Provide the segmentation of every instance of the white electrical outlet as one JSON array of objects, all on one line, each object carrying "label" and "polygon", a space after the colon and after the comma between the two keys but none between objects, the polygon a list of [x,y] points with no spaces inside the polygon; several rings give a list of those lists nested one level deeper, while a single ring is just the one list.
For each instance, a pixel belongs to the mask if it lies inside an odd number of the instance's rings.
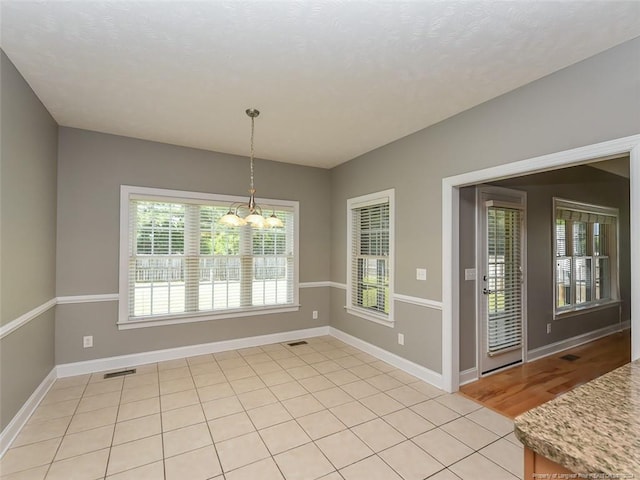
[{"label": "white electrical outlet", "polygon": [[398,344],[403,345],[404,345],[404,334],[400,333],[398,333]]},{"label": "white electrical outlet", "polygon": [[425,281],[427,277],[427,273],[425,268],[416,268],[416,280]]},{"label": "white electrical outlet", "polygon": [[547,323],[547,327],[546,330],[547,334],[550,334],[551,333],[551,329],[552,325],[551,323]]},{"label": "white electrical outlet", "polygon": [[468,281],[472,280],[476,280],[476,269],[474,268],[468,268],[464,270],[464,272],[465,280]]},{"label": "white electrical outlet", "polygon": [[93,336],[84,336],[83,339],[83,347],[85,348],[89,348],[93,347]]},{"label": "white electrical outlet", "polygon": [[312,313],[312,318],[314,319],[318,319],[318,311],[316,310],[315,309]]}]

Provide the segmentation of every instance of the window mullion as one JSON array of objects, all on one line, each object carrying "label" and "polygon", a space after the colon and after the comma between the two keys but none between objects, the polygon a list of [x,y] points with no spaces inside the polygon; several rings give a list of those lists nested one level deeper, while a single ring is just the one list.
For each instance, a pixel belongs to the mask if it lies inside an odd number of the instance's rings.
[{"label": "window mullion", "polygon": [[240,283],[240,305],[244,307],[252,306],[253,286],[253,269],[252,240],[252,231],[250,226],[240,227],[240,258],[241,262]]},{"label": "window mullion", "polygon": [[199,280],[200,274],[199,243],[200,230],[199,226],[200,222],[200,206],[187,204],[185,213],[184,244],[184,268],[185,290],[185,311],[192,312],[198,311],[199,297]]}]

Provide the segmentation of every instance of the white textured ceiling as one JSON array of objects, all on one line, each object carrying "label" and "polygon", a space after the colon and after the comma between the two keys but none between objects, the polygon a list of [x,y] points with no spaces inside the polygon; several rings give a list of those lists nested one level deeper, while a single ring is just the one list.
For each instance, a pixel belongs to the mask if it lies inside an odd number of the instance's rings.
[{"label": "white textured ceiling", "polygon": [[256,155],[260,158],[329,168],[625,41],[640,35],[640,1],[465,2],[433,1],[206,1],[1,1],[2,47],[60,125],[244,155],[248,154],[249,119],[243,114],[246,107],[257,107],[263,112],[256,122]]}]

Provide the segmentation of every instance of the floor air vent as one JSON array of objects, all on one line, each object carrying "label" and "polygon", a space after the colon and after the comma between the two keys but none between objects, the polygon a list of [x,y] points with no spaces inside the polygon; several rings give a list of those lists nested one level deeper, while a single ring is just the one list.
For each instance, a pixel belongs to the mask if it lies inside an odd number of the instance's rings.
[{"label": "floor air vent", "polygon": [[570,361],[574,361],[580,358],[579,356],[571,354],[569,354],[559,357],[564,360]]},{"label": "floor air vent", "polygon": [[126,370],[121,371],[104,374],[104,379],[106,379],[127,375],[134,374],[136,373],[136,369],[130,369]]},{"label": "floor air vent", "polygon": [[305,345],[309,343],[308,342],[303,340],[304,341],[299,341],[291,343],[288,344],[288,346],[292,347],[301,345]]}]

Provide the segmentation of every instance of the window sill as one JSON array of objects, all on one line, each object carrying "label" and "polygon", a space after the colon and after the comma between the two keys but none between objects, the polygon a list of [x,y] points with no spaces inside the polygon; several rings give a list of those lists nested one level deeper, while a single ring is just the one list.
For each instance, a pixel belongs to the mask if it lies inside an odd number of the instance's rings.
[{"label": "window sill", "polygon": [[581,307],[577,307],[570,309],[558,311],[554,311],[553,319],[558,320],[583,314],[597,311],[621,305],[621,300],[611,300],[605,302],[592,304]]},{"label": "window sill", "polygon": [[370,321],[390,328],[394,328],[394,321],[391,319],[373,314],[365,310],[344,306],[345,310],[350,314]]},{"label": "window sill", "polygon": [[252,310],[232,311],[221,313],[192,314],[191,316],[179,315],[181,316],[149,317],[140,319],[119,321],[117,324],[119,330],[153,327],[209,321],[252,316],[256,316],[280,313],[297,312],[300,308],[300,304],[295,305],[279,306],[260,308]]}]

